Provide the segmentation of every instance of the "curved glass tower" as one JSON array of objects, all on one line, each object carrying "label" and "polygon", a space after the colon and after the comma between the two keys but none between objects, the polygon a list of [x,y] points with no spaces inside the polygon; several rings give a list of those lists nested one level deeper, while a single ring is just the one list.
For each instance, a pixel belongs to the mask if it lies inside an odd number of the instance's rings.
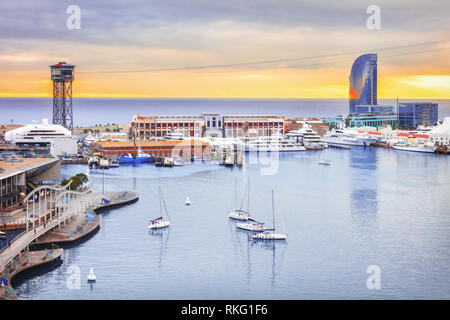
[{"label": "curved glass tower", "polygon": [[364,54],[357,58],[353,64],[349,80],[349,113],[356,113],[356,105],[362,104],[363,105],[377,105],[377,54]]}]

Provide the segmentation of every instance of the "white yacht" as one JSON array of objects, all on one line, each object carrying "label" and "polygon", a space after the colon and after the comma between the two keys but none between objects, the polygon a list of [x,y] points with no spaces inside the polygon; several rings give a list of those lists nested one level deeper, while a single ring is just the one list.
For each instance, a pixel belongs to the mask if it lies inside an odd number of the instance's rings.
[{"label": "white yacht", "polygon": [[261,137],[255,140],[248,142],[245,146],[245,151],[251,151],[268,152],[272,151],[277,152],[300,151],[305,151],[306,149],[300,142],[296,142],[284,137],[280,135],[274,136]]},{"label": "white yacht", "polygon": [[330,145],[337,145],[360,146],[368,146],[372,143],[376,141],[376,138],[373,138],[364,133],[360,133],[350,130],[333,129],[325,134],[321,139],[321,141],[326,143]]},{"label": "white yacht", "polygon": [[321,141],[321,136],[316,133],[311,127],[309,124],[305,123],[301,129],[290,131],[290,132],[286,134],[286,138],[298,142],[302,142],[304,146],[317,147],[326,147],[325,143]]},{"label": "white yacht", "polygon": [[5,132],[5,141],[13,144],[20,145],[38,145],[45,146],[51,144],[52,141],[56,139],[71,138],[72,136],[71,131],[67,129],[60,125],[49,124],[47,119],[43,119],[41,123],[36,123],[24,126]]},{"label": "white yacht", "polygon": [[401,143],[394,144],[393,143],[392,148],[396,150],[407,151],[415,152],[434,153],[436,149],[436,147],[431,143],[419,143],[417,142],[411,143],[399,142]]}]

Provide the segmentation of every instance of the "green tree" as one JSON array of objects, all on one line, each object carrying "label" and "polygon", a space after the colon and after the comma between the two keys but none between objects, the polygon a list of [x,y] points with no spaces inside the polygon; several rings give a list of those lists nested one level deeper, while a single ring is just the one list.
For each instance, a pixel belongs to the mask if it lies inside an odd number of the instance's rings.
[{"label": "green tree", "polygon": [[61,183],[62,186],[66,185],[71,179],[72,181],[70,185],[69,184],[69,189],[75,191],[79,189],[84,183],[88,182],[88,178],[86,174],[82,173],[80,173],[74,176],[69,179],[64,179]]}]

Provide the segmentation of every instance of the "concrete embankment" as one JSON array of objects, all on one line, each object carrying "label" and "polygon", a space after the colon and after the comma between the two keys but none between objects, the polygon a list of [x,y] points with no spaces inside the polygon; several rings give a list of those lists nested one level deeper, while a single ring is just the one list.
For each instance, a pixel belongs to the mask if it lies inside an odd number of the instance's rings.
[{"label": "concrete embankment", "polygon": [[8,264],[2,272],[2,276],[8,280],[8,286],[4,286],[0,287],[0,300],[14,300],[18,298],[15,291],[12,287],[11,282],[15,276],[22,272],[26,270],[31,271],[37,268],[41,268],[45,266],[49,266],[61,263],[61,256],[64,250],[61,248],[56,248],[48,250],[31,251],[25,252],[18,256],[12,263]]}]

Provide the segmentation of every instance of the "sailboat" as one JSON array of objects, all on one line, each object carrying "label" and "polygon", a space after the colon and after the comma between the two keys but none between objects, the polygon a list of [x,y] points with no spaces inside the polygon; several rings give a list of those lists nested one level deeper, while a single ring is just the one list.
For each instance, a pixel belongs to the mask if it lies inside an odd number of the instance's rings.
[{"label": "sailboat", "polygon": [[238,228],[250,231],[259,232],[265,231],[266,229],[263,222],[259,222],[251,218],[249,218],[247,222],[238,223],[236,224],[237,228]]},{"label": "sailboat", "polygon": [[[157,218],[149,221],[148,226],[149,229],[157,229],[164,228],[170,226],[170,222],[168,213],[164,198],[162,192],[160,188],[159,187],[160,207],[160,217]],[[163,218],[161,212],[162,211],[161,200],[164,205],[165,211],[167,216],[167,220],[163,220]]]},{"label": "sailboat", "polygon": [[323,151],[320,154],[318,164],[323,165],[331,165],[332,163],[332,161],[330,160],[322,160],[321,158]]},{"label": "sailboat", "polygon": [[274,203],[274,193],[272,189],[272,204],[273,224],[273,229],[265,229],[267,230],[261,233],[257,233],[253,234],[253,239],[258,240],[286,240],[287,236],[287,234],[280,233],[276,233],[275,230],[275,224]]},{"label": "sailboat", "polygon": [[[235,210],[229,213],[229,217],[232,219],[238,220],[242,220],[246,221],[249,220],[250,216],[250,214],[246,211],[242,209],[243,202],[245,197],[245,191],[242,200],[241,205],[239,209],[237,207]],[[236,179],[235,178],[235,198],[236,208],[237,206],[236,184],[237,184]],[[249,189],[249,180],[247,184],[247,189]]]}]

